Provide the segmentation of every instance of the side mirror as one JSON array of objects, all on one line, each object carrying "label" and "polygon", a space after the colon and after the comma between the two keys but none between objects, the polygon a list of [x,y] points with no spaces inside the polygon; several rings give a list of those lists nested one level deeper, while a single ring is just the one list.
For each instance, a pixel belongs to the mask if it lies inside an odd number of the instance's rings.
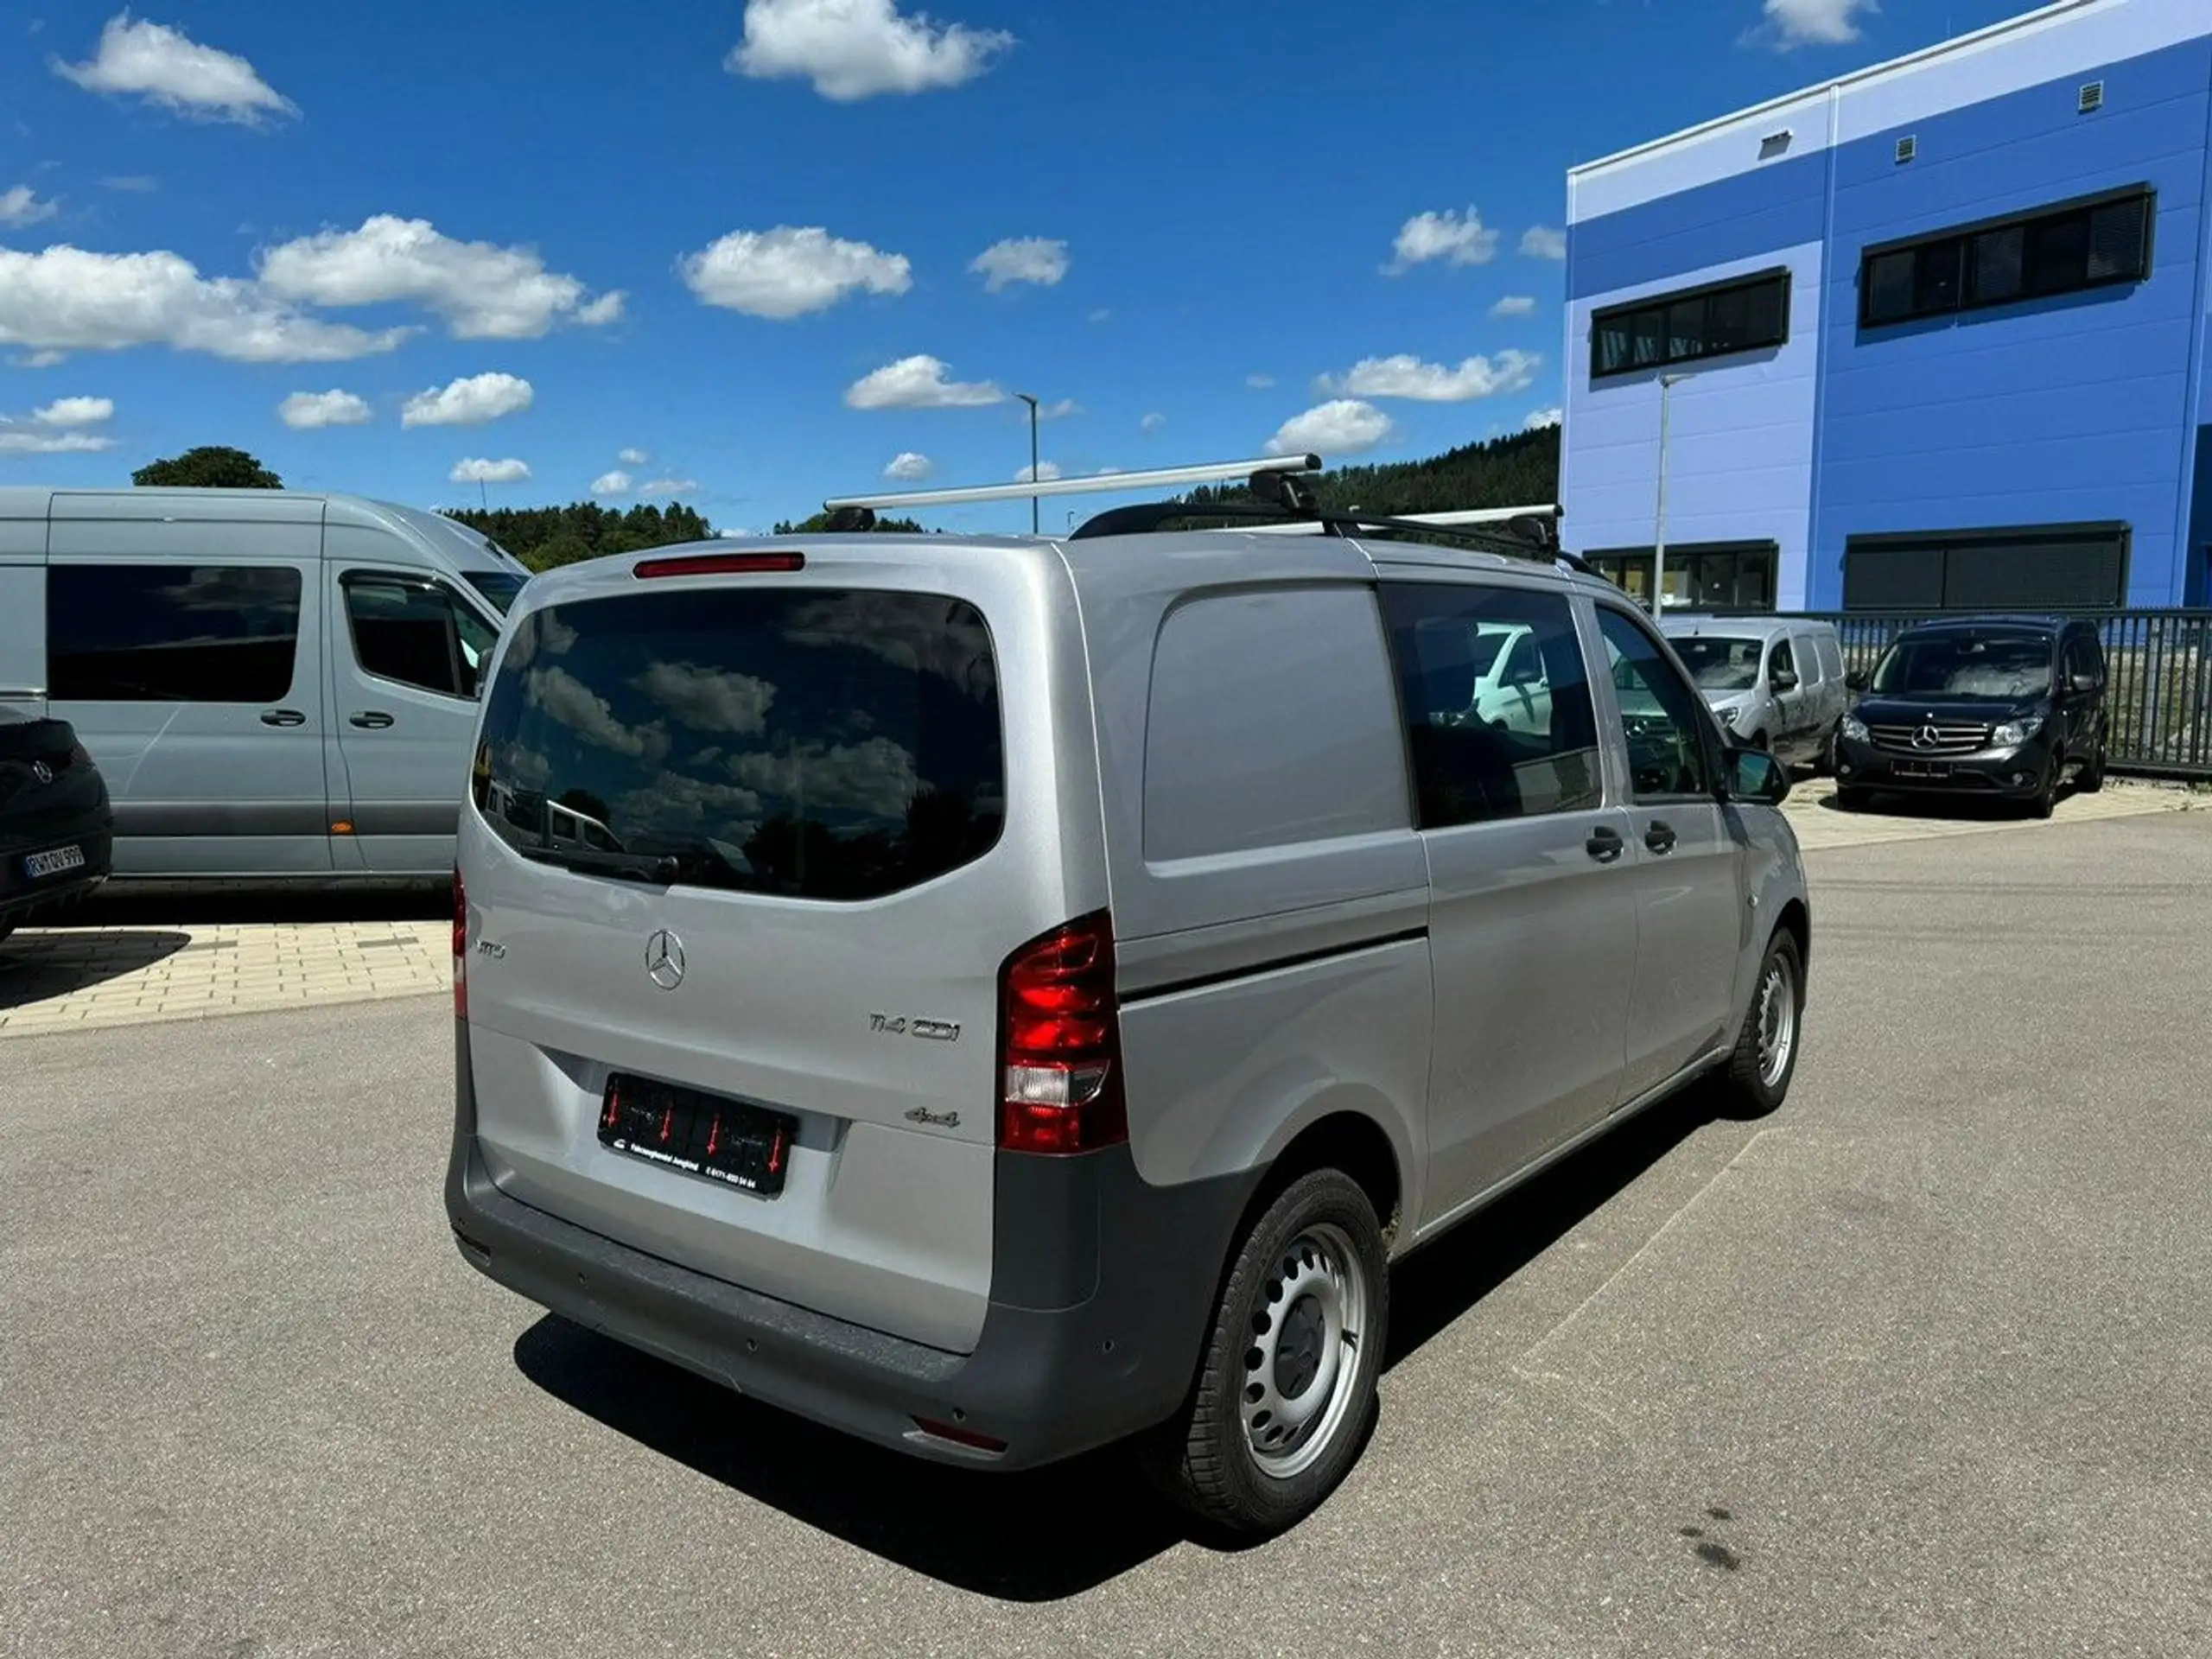
[{"label": "side mirror", "polygon": [[2102,688],[2102,677],[2094,672],[2078,671],[2070,676],[2069,682],[2072,690],[2078,694],[2092,693]]},{"label": "side mirror", "polygon": [[1786,799],[1791,788],[1788,770],[1768,752],[1746,748],[1732,748],[1729,753],[1729,798],[1778,805]]},{"label": "side mirror", "polygon": [[1854,692],[1863,693],[1867,690],[1870,682],[1869,675],[1864,671],[1854,670],[1846,674],[1845,683],[1847,689]]},{"label": "side mirror", "polygon": [[1801,683],[1799,676],[1792,670],[1783,669],[1776,671],[1770,677],[1771,689],[1777,692],[1784,693],[1796,690]]}]

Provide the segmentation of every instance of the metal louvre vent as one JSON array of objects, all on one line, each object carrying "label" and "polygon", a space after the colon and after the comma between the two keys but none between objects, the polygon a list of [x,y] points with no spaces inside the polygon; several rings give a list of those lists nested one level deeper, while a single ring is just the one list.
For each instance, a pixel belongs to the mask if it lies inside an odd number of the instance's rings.
[{"label": "metal louvre vent", "polygon": [[1991,728],[1986,724],[1931,722],[1917,725],[1871,725],[1868,731],[1875,746],[1885,751],[1918,755],[1954,755],[1974,753],[1987,746]]},{"label": "metal louvre vent", "polygon": [[1910,162],[1916,158],[1916,137],[1906,136],[1898,139],[1896,143],[1895,155],[1896,162],[1900,164]]},{"label": "metal louvre vent", "polygon": [[2083,84],[2079,90],[2077,99],[2077,111],[2082,113],[2094,112],[2102,108],[2105,99],[2105,86],[2102,81]]}]

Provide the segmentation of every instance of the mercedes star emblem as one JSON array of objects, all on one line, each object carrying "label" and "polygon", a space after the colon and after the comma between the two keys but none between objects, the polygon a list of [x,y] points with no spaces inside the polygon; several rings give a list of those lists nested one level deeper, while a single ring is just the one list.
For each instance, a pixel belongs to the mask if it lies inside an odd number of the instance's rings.
[{"label": "mercedes star emblem", "polygon": [[54,774],[51,767],[45,761],[34,761],[31,769],[33,779],[41,785],[50,784],[54,781]]},{"label": "mercedes star emblem", "polygon": [[1941,739],[1936,727],[1931,722],[1923,724],[1915,734],[1911,741],[1914,747],[1917,749],[1932,749],[1940,746]]},{"label": "mercedes star emblem", "polygon": [[653,933],[646,943],[645,966],[648,976],[656,986],[664,990],[673,990],[683,982],[686,970],[685,953],[680,938],[665,928]]}]

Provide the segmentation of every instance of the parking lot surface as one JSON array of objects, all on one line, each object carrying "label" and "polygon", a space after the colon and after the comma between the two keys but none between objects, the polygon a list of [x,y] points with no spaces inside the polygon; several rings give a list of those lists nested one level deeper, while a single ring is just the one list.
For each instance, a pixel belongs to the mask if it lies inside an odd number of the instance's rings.
[{"label": "parking lot surface", "polygon": [[1703,1094],[1661,1109],[1541,1179],[1401,1270],[1378,1429],[1351,1481],[1316,1517],[1281,1541],[1229,1554],[1182,1538],[1110,1457],[1002,1481],[921,1466],[786,1419],[540,1313],[467,1270],[449,1244],[439,1197],[450,1108],[449,1016],[436,998],[26,1039],[5,1045],[0,1230],[0,1655],[671,1654],[2175,1655],[2212,1653],[2212,1325],[2211,1092],[2201,1041],[2212,951],[2212,813],[2198,810],[1864,844],[1815,853],[1812,1003],[1796,1093],[1766,1123],[1714,1120]]}]

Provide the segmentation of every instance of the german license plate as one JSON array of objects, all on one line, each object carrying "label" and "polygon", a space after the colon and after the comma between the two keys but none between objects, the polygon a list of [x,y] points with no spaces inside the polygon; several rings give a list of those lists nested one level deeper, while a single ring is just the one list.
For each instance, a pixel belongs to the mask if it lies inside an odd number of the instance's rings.
[{"label": "german license plate", "polygon": [[1934,762],[1901,761],[1895,766],[1896,775],[1902,778],[1928,780],[1947,779],[1953,775],[1953,766],[1948,763]]},{"label": "german license plate", "polygon": [[28,880],[37,880],[83,868],[86,862],[81,847],[71,845],[26,855],[23,860],[24,874]]},{"label": "german license plate", "polygon": [[610,1149],[765,1197],[777,1196],[784,1188],[798,1123],[788,1115],[662,1083],[617,1074],[608,1081],[599,1120],[598,1139]]}]

